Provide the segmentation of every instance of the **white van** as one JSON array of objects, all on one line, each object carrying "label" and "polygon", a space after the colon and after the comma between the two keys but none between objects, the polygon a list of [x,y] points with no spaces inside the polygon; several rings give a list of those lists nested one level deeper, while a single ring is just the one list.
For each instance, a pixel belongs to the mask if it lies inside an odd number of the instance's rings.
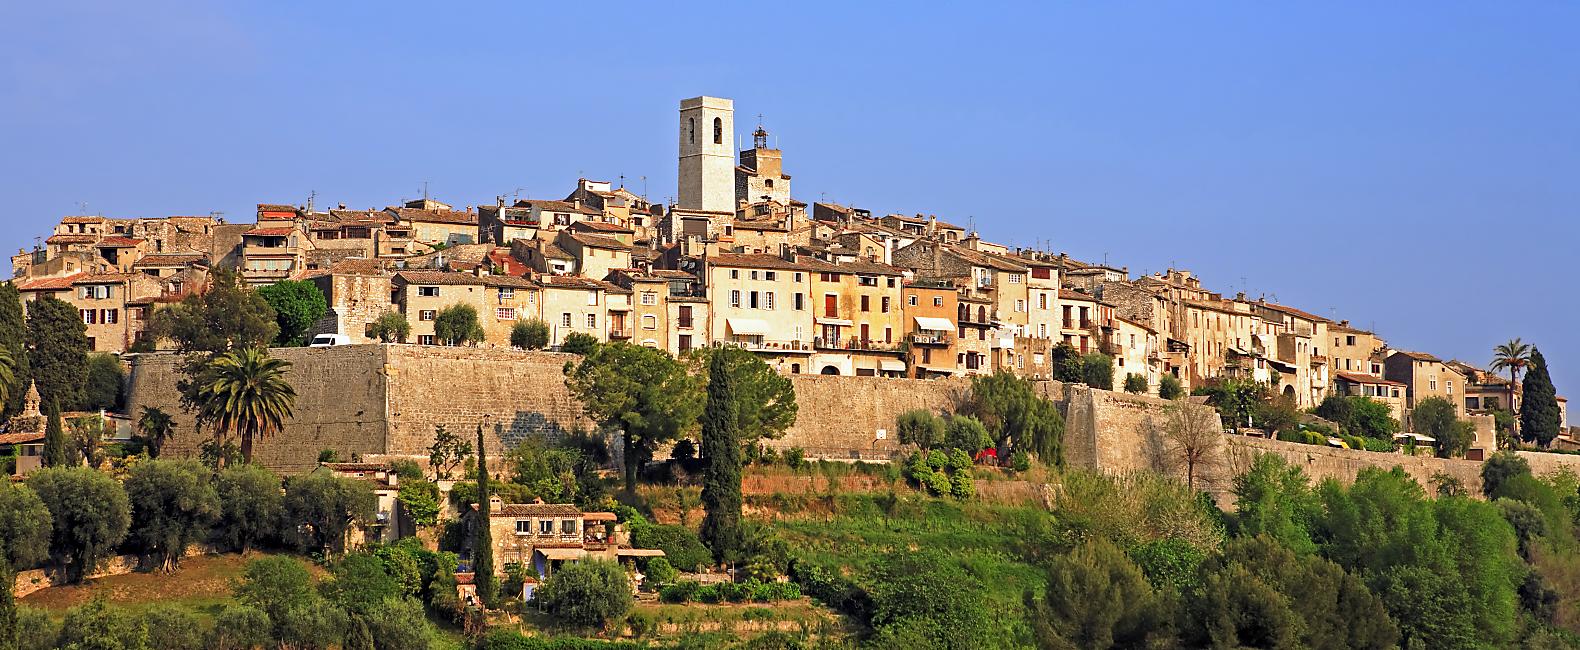
[{"label": "white van", "polygon": [[351,344],[348,335],[336,334],[320,334],[315,337],[308,347],[315,348],[323,348],[347,345]]}]

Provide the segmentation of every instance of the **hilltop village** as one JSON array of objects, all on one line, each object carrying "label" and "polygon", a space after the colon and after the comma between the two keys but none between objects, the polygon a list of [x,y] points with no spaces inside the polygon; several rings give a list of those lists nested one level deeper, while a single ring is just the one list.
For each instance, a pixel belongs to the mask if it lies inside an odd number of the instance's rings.
[{"label": "hilltop village", "polygon": [[[1445,398],[1461,418],[1518,408],[1519,384],[1480,365],[1393,346],[1380,334],[1289,305],[1211,291],[1188,269],[1132,277],[1129,270],[1038,250],[1008,248],[936,215],[879,214],[859,207],[796,200],[783,153],[760,124],[751,134],[752,147],[737,152],[733,101],[699,96],[680,103],[678,128],[679,185],[675,205],[660,205],[611,182],[579,179],[562,198],[503,200],[461,208],[427,197],[376,210],[259,203],[254,223],[232,224],[215,217],[119,218],[68,215],[37,248],[12,256],[14,280],[25,301],[46,295],[70,302],[82,314],[93,352],[161,349],[145,332],[153,311],[204,288],[211,269],[234,269],[252,287],[288,280],[311,281],[326,298],[328,314],[307,333],[347,343],[376,342],[379,318],[398,313],[408,326],[401,343],[508,347],[516,324],[536,320],[546,325],[550,350],[577,334],[663,349],[677,356],[695,347],[723,344],[751,349],[781,373],[919,378],[966,377],[1006,371],[1031,379],[1055,379],[1057,365],[1073,356],[1104,355],[1113,377],[1102,386],[1156,395],[1167,379],[1185,393],[1227,378],[1263,383],[1306,410],[1330,395],[1366,396],[1383,403],[1408,432],[1415,404],[1430,397]],[[440,313],[458,304],[472,307],[482,328],[480,341],[442,341],[434,327]],[[1574,444],[1563,426],[1560,444]]]},{"label": "hilltop village", "polygon": [[0,457],[13,480],[0,487],[0,585],[0,647],[637,650],[642,648],[1549,647],[1580,643],[1579,442],[1539,350],[1516,339],[1492,351],[1489,367],[1393,346],[1378,333],[1259,297],[1216,293],[1183,268],[1147,275],[1047,251],[1007,247],[935,214],[902,215],[794,198],[784,157],[760,123],[738,151],[732,100],[700,96],[679,102],[677,199],[662,206],[616,182],[580,179],[559,199],[511,198],[460,207],[426,196],[378,209],[259,203],[252,223],[229,223],[216,215],[151,218],[65,217],[36,249],[19,251],[0,296]]}]

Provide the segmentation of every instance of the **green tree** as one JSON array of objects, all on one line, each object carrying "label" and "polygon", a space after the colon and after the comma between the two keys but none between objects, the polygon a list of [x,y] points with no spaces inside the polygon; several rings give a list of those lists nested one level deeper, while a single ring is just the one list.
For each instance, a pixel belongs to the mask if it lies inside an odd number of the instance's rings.
[{"label": "green tree", "polygon": [[1059,342],[1050,350],[1049,361],[1053,380],[1066,383],[1082,383],[1085,377],[1085,369],[1083,360],[1080,353],[1068,342]]},{"label": "green tree", "polygon": [[138,421],[137,426],[151,458],[157,458],[164,446],[172,436],[174,431],[174,422],[170,415],[157,407],[143,406]]},{"label": "green tree", "polygon": [[491,531],[490,475],[488,470],[486,449],[482,424],[478,424],[476,431],[478,506],[476,523],[473,527],[474,533],[472,543],[472,564],[478,597],[485,607],[496,607],[499,594],[499,584],[494,565],[493,545]]},{"label": "green tree", "polygon": [[1348,397],[1340,395],[1329,395],[1314,409],[1313,414],[1319,417],[1332,422],[1347,431],[1351,429],[1354,416],[1355,405]]},{"label": "green tree", "polygon": [[206,646],[212,650],[251,650],[268,646],[272,640],[271,623],[266,613],[257,608],[244,605],[226,605],[215,617],[214,622],[206,638]]},{"label": "green tree", "polygon": [[1520,435],[1525,440],[1546,447],[1559,434],[1562,427],[1562,420],[1554,388],[1545,359],[1539,349],[1533,346],[1530,355],[1529,367],[1522,385],[1523,396],[1519,411]]},{"label": "green tree", "polygon": [[1081,382],[1091,387],[1106,390],[1112,390],[1114,383],[1113,378],[1114,372],[1113,359],[1105,354],[1094,352],[1081,356],[1082,376]]},{"label": "green tree", "polygon": [[1062,438],[1064,431],[1063,419],[1054,403],[1039,396],[1030,382],[1011,373],[1002,371],[991,375],[973,377],[970,396],[961,413],[977,418],[994,437],[997,444],[1035,453],[1044,463],[1062,465]]},{"label": "green tree", "polygon": [[367,616],[359,618],[369,627],[369,635],[375,640],[374,647],[380,650],[429,650],[433,633],[421,603],[414,598],[389,598]]},{"label": "green tree", "polygon": [[78,464],[73,462],[74,451],[77,447],[72,444],[65,431],[58,401],[50,401],[47,410],[47,419],[45,435],[45,445],[42,462],[45,467],[66,467]]},{"label": "green tree", "polygon": [[579,332],[573,332],[565,336],[561,344],[560,349],[562,352],[586,356],[599,347],[599,343],[595,336]]},{"label": "green tree", "polygon": [[1483,463],[1480,471],[1483,494],[1489,498],[1501,493],[1504,485],[1519,476],[1532,476],[1532,471],[1527,460],[1512,451],[1501,451],[1494,454]]},{"label": "green tree", "polygon": [[58,468],[42,469],[31,474],[25,483],[38,495],[50,512],[53,524],[53,533],[49,547],[51,560],[69,583],[79,582],[98,566],[101,561],[109,557],[125,538],[130,524],[130,507],[127,495],[121,484],[106,474],[84,467]]},{"label": "green tree", "polygon": [[1148,390],[1148,384],[1146,378],[1140,375],[1133,373],[1127,373],[1124,381],[1123,388],[1126,393],[1135,394],[1145,394]]},{"label": "green tree", "polygon": [[944,421],[928,409],[913,409],[899,415],[896,422],[896,431],[900,443],[914,445],[923,450],[930,449],[943,443],[944,439]]},{"label": "green tree", "polygon": [[1045,599],[1039,601],[1028,598],[1030,617],[1041,648],[1060,647],[1101,649],[1159,647],[1172,644],[1173,628],[1168,601],[1157,594],[1136,565],[1119,549],[1105,539],[1093,538],[1066,554],[1055,556],[1049,567]]},{"label": "green tree", "polygon": [[434,320],[435,339],[444,345],[457,346],[473,342],[483,342],[485,336],[475,308],[471,305],[458,303],[440,310]]},{"label": "green tree", "polygon": [[27,312],[27,340],[32,376],[43,402],[75,407],[83,402],[83,387],[87,380],[89,346],[86,334],[86,327],[76,308],[66,302],[50,297],[42,297],[30,303]]},{"label": "green tree", "polygon": [[547,346],[549,338],[549,329],[546,323],[538,319],[517,322],[512,328],[511,335],[511,342],[512,346],[526,350],[538,350]]},{"label": "green tree", "polygon": [[403,481],[400,486],[397,499],[404,510],[417,526],[427,527],[437,525],[437,517],[440,509],[438,485],[424,480],[414,480],[412,481]]},{"label": "green tree", "polygon": [[702,417],[701,436],[702,457],[706,461],[701,499],[706,513],[699,534],[710,549],[717,563],[737,562],[743,541],[740,525],[741,509],[743,500],[741,492],[742,436],[740,424],[740,400],[736,390],[736,377],[730,370],[729,354],[716,353],[711,356],[705,406]]},{"label": "green tree", "polygon": [[1400,422],[1392,416],[1391,408],[1383,402],[1364,396],[1352,396],[1347,398],[1352,405],[1351,427],[1354,434],[1373,439],[1391,440],[1393,435],[1399,431]]},{"label": "green tree", "polygon": [[279,332],[276,315],[267,301],[243,283],[235,271],[219,268],[210,272],[210,283],[207,291],[191,294],[180,303],[156,312],[150,322],[150,333],[153,337],[173,340],[180,352],[215,354],[239,348],[264,347],[277,339]]},{"label": "green tree", "polygon": [[974,417],[967,415],[955,415],[948,418],[943,442],[943,446],[949,449],[959,450],[965,453],[968,459],[978,452],[993,445],[994,441],[981,421]]},{"label": "green tree", "polygon": [[[14,570],[24,570],[29,569],[48,559],[53,529],[51,512],[43,500],[28,486],[21,484],[0,485],[0,563]],[[1,583],[0,588],[9,586]]]},{"label": "green tree", "polygon": [[87,356],[87,379],[83,389],[82,411],[116,410],[121,404],[123,383],[125,379],[124,369],[119,358],[115,355],[106,353],[94,353]]},{"label": "green tree", "polygon": [[538,590],[536,597],[548,612],[571,625],[591,627],[605,627],[613,621],[619,620],[633,605],[630,583],[624,570],[616,563],[597,560],[588,560],[565,566],[554,573]]},{"label": "green tree", "polygon": [[231,548],[244,554],[265,540],[276,535],[283,510],[280,478],[268,469],[253,464],[238,464],[223,468],[214,479],[221,506],[217,532],[221,540]]},{"label": "green tree", "polygon": [[1184,396],[1184,391],[1183,387],[1178,379],[1171,375],[1165,375],[1160,379],[1159,386],[1159,397],[1168,400],[1174,400]]},{"label": "green tree", "polygon": [[197,419],[200,426],[213,426],[216,440],[223,440],[231,434],[237,434],[241,442],[241,455],[245,462],[251,462],[253,441],[282,431],[285,420],[293,415],[296,393],[286,378],[290,362],[270,357],[266,350],[259,348],[246,348],[218,356],[206,363],[196,382]]},{"label": "green tree", "polygon": [[565,374],[567,386],[579,400],[588,416],[605,428],[621,430],[623,440],[624,485],[628,492],[634,492],[639,468],[651,459],[659,443],[677,438],[694,425],[704,403],[696,378],[687,373],[685,367],[661,350],[622,343],[597,346]]},{"label": "green tree", "polygon": [[94,599],[86,604],[73,608],[67,612],[62,623],[56,647],[74,649],[126,649],[139,650],[150,647],[146,622],[142,616],[135,616],[125,608],[109,607],[104,599]]},{"label": "green tree", "polygon": [[32,377],[27,352],[26,319],[19,292],[14,283],[0,281],[0,348],[10,360],[10,379],[0,377],[4,388],[0,393],[4,398],[0,403],[0,421],[20,412],[28,384]]},{"label": "green tree", "polygon": [[1164,432],[1169,462],[1184,469],[1188,488],[1194,491],[1199,469],[1205,466],[1220,447],[1224,436],[1221,423],[1216,413],[1197,406],[1181,402],[1170,405],[1167,410]]},{"label": "green tree", "polygon": [[152,460],[134,465],[124,485],[131,508],[131,523],[127,542],[155,562],[165,573],[174,570],[188,545],[203,540],[220,513],[219,497],[205,469],[195,461]]},{"label": "green tree", "polygon": [[1315,553],[1318,547],[1311,533],[1312,521],[1319,515],[1321,505],[1303,470],[1275,453],[1257,455],[1248,471],[1235,478],[1233,488],[1236,499],[1236,514],[1234,518],[1239,534],[1246,537],[1265,536],[1298,554],[1305,555]]},{"label": "green tree", "polygon": [[85,461],[91,467],[98,467],[102,459],[99,450],[99,446],[104,437],[104,419],[97,414],[90,414],[73,418],[68,424],[68,463],[75,465]]},{"label": "green tree", "polygon": [[1429,397],[1418,402],[1411,415],[1415,430],[1435,438],[1437,442],[1437,456],[1445,458],[1463,456],[1474,438],[1474,426],[1471,422],[1458,419],[1455,404],[1441,397]]},{"label": "green tree", "polygon": [[895,647],[896,635],[904,634],[905,646],[950,649],[979,648],[996,636],[995,627],[1003,621],[988,609],[985,587],[980,580],[967,571],[958,561],[939,551],[925,549],[914,552],[901,548],[882,556],[868,582],[872,606],[871,623],[878,632],[878,646]]},{"label": "green tree", "polygon": [[410,334],[410,326],[409,322],[404,314],[396,311],[390,311],[381,315],[371,324],[369,336],[385,343],[404,343]]},{"label": "green tree", "polygon": [[285,280],[259,288],[256,293],[265,300],[274,311],[279,332],[274,339],[274,345],[281,347],[299,347],[306,344],[308,331],[316,325],[328,311],[327,301],[314,282]]},{"label": "green tree", "polygon": [[320,591],[331,602],[358,616],[369,616],[387,600],[401,598],[404,594],[402,585],[386,571],[384,563],[375,555],[365,552],[354,552],[343,557],[331,567],[331,578],[321,585]]},{"label": "green tree", "polygon": [[454,434],[448,432],[443,425],[436,425],[435,430],[435,441],[428,449],[430,466],[438,479],[449,479],[452,472],[468,458],[473,455],[473,447],[471,442],[462,439]]},{"label": "green tree", "polygon": [[[704,384],[710,380],[716,368],[721,368],[732,376],[736,396],[738,432],[741,445],[750,445],[762,439],[779,439],[796,420],[798,409],[792,384],[789,379],[761,360],[757,354],[736,346],[720,346],[704,348],[695,348],[686,355],[703,377]],[[723,356],[722,366],[716,366],[711,360]]]},{"label": "green tree", "polygon": [[8,347],[0,345],[0,413],[4,412],[5,406],[10,400],[13,393],[18,390],[17,386],[18,382],[16,372],[20,361],[19,357],[13,355]]},{"label": "green tree", "polygon": [[1207,397],[1209,403],[1218,410],[1226,424],[1237,429],[1253,425],[1252,417],[1258,404],[1262,399],[1263,388],[1250,380],[1225,379],[1194,389],[1193,394]]},{"label": "green tree", "polygon": [[372,521],[376,506],[376,497],[367,483],[353,479],[337,477],[326,471],[316,471],[305,475],[287,479],[282,503],[283,519],[282,531],[291,536],[300,550],[333,553],[342,551],[353,523]]},{"label": "green tree", "polygon": [[1525,343],[1518,337],[1494,347],[1494,356],[1491,366],[1492,371],[1500,371],[1507,370],[1510,377],[1508,403],[1511,409],[1515,406],[1515,388],[1519,383],[1519,374],[1527,368],[1530,363],[1533,346]]},{"label": "green tree", "polygon": [[236,599],[245,605],[256,608],[266,614],[269,619],[276,622],[285,619],[290,609],[315,605],[319,600],[318,593],[314,589],[312,575],[301,560],[283,555],[259,558],[249,561],[243,571],[243,575],[234,588]]}]

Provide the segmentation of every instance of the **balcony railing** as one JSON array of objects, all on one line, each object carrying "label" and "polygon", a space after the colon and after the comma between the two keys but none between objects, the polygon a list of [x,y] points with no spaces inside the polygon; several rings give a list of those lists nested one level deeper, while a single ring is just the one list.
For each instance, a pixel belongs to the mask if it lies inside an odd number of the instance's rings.
[{"label": "balcony railing", "polygon": [[766,340],[757,341],[745,340],[727,340],[718,342],[722,345],[732,346],[753,351],[801,351],[810,352],[813,348],[804,342],[796,340],[788,341]]},{"label": "balcony railing", "polygon": [[609,337],[612,339],[628,339],[632,338],[632,329],[628,326],[624,327],[616,326],[612,326],[609,331]]},{"label": "balcony railing", "polygon": [[935,345],[946,346],[952,344],[953,338],[950,334],[946,333],[913,332],[909,336],[911,343],[917,345]]},{"label": "balcony railing", "polygon": [[846,339],[825,339],[821,337],[815,337],[813,345],[816,349],[822,349],[868,351],[898,351],[898,346],[891,343],[884,343],[879,341],[863,340],[854,337]]}]

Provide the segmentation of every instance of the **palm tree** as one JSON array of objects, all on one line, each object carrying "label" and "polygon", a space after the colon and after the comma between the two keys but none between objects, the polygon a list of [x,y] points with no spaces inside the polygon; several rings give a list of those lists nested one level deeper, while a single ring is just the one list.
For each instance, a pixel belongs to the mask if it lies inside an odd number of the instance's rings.
[{"label": "palm tree", "polygon": [[1518,374],[1529,364],[1532,345],[1523,343],[1518,337],[1494,348],[1494,359],[1490,368],[1495,371],[1508,370],[1510,374],[1509,397],[1509,409],[1511,413],[1516,413],[1515,404],[1515,393],[1518,382]]},{"label": "palm tree", "polygon": [[221,355],[206,363],[196,387],[199,424],[212,424],[217,442],[233,432],[240,437],[243,462],[252,462],[252,441],[280,432],[285,419],[293,415],[296,392],[285,379],[285,373],[291,364],[283,360],[271,358],[265,349],[245,348]]},{"label": "palm tree", "polygon": [[163,446],[173,434],[174,424],[170,415],[158,408],[143,406],[137,425],[146,442],[150,453],[150,457],[157,458]]}]

